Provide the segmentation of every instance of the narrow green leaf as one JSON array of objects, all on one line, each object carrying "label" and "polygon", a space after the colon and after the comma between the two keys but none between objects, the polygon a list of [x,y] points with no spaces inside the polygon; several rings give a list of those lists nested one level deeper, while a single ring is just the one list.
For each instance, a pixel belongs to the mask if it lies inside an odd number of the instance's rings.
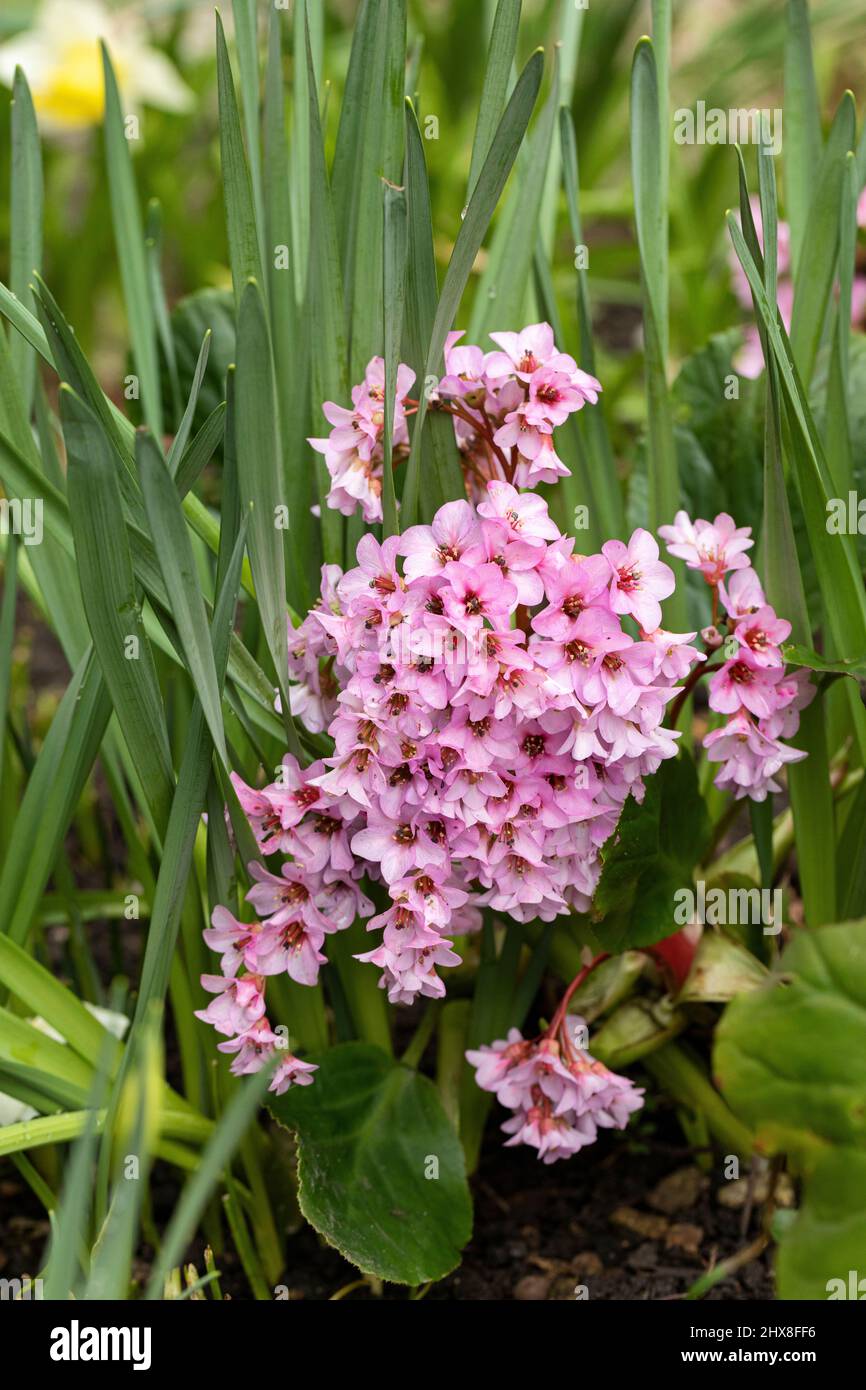
[{"label": "narrow green leaf", "polygon": [[[310,245],[308,317],[308,333],[311,343],[311,371],[310,380],[314,430],[318,429],[322,416],[322,403],[329,400],[345,403],[349,397],[343,292],[334,210],[326,165],[310,36],[307,31],[306,41],[310,147]],[[321,513],[322,540],[325,561],[342,563],[342,523],[338,514],[326,504],[330,481],[323,457],[316,453],[314,466]]]},{"label": "narrow green leaf", "polygon": [[[631,80],[631,160],[644,312],[644,342],[648,408],[648,437],[649,527],[653,530],[670,521],[680,504],[680,488],[667,374],[668,331],[667,228],[668,212],[665,195],[668,128],[662,128],[660,116],[661,101],[657,67],[652,42],[642,38],[635,50]],[[676,630],[688,627],[682,564],[673,564],[679,581],[675,594],[667,601],[666,620]]]},{"label": "narrow green leaf", "polygon": [[236,305],[239,309],[245,285],[251,277],[262,283],[262,273],[253,189],[243,143],[237,101],[222,21],[217,11],[216,19],[218,91],[219,95],[221,164],[230,260]]},{"label": "narrow green leaf", "polygon": [[[162,1012],[158,1007],[150,1012],[140,1045],[129,1043],[130,1050],[135,1045],[135,1066],[126,1080],[116,1082],[117,1093],[123,1087],[119,1108],[120,1123],[114,1133],[117,1171],[110,1206],[93,1248],[87,1280],[83,1295],[84,1301],[121,1300],[129,1294],[131,1268],[139,1232],[139,1218],[151,1171],[153,1152],[159,1129],[164,1063],[161,1033]],[[134,1179],[125,1171],[126,1157],[130,1154],[138,1159]]]},{"label": "narrow green leaf", "polygon": [[833,337],[826,413],[825,434],[827,456],[834,460],[834,476],[844,495],[854,487],[854,471],[851,442],[851,402],[849,396],[849,368],[853,293],[857,248],[857,206],[860,193],[855,154],[848,152],[842,183],[839,244],[839,295],[835,313],[836,325]]},{"label": "narrow green leaf", "polygon": [[[0,981],[31,1013],[44,1019],[64,1038],[69,1048],[92,1066],[97,1066],[106,1043],[111,1050],[111,1037],[99,1022],[84,1006],[76,995],[8,935],[0,933]],[[80,1079],[80,1071],[70,1068],[66,1074],[69,1080]]]},{"label": "narrow green leaf", "polygon": [[[306,0],[296,0],[293,9],[293,72],[290,184],[295,293],[296,303],[303,304],[308,290],[312,192],[310,164],[311,139],[310,124],[310,99],[307,58],[307,30],[310,23]],[[311,30],[311,51],[313,72],[319,75],[322,66],[315,61],[315,45],[312,40],[316,17],[323,7],[314,4]],[[347,95],[344,91],[344,106]]]},{"label": "narrow green leaf", "polygon": [[827,530],[828,501],[839,494],[831,476],[801,383],[792,359],[790,344],[773,307],[768,302],[761,277],[733,214],[728,213],[729,233],[750,285],[754,301],[778,368],[780,385],[790,429],[792,459],[796,471],[806,524],[824,599],[828,624],[837,650],[846,655],[866,651],[866,596],[852,539],[846,535],[833,535]]},{"label": "narrow green leaf", "polygon": [[467,192],[467,203],[473,193],[505,107],[512,67],[515,57],[522,4],[522,0],[499,0],[494,18],[473,144]]},{"label": "narrow green leaf", "polygon": [[487,265],[479,283],[469,330],[470,341],[482,341],[489,330],[501,329],[504,325],[524,321],[523,312],[537,240],[540,215],[560,101],[558,55],[555,51],[553,78],[549,95],[528,142],[526,166],[512,187],[508,205],[496,230]]},{"label": "narrow green leaf", "polygon": [[856,116],[852,95],[848,92],[842,98],[831,129],[822,161],[814,175],[814,191],[803,238],[801,260],[795,279],[794,303],[790,335],[793,357],[804,385],[808,388],[828,313],[828,306],[838,258],[842,191],[847,169],[847,154],[854,148]]},{"label": "narrow green leaf", "polygon": [[189,440],[202,384],[206,370],[211,341],[211,333],[209,329],[204,335],[195,370],[186,409],[167,455],[167,463],[171,475],[175,476]]},{"label": "narrow green leaf", "polygon": [[167,818],[174,782],[164,711],[150,645],[146,635],[127,540],[114,455],[90,409],[66,386],[61,393],[61,414],[67,447],[70,515],[75,541],[80,583],[91,634],[122,732],[153,814],[155,824],[162,830]]},{"label": "narrow green leaf", "polygon": [[259,248],[262,265],[266,264],[267,258],[264,239],[265,223],[260,130],[260,95],[257,24],[257,0],[232,0],[232,5],[240,78],[241,101],[247,153],[259,238]]},{"label": "narrow green leaf", "polygon": [[183,499],[193,486],[223,440],[226,411],[226,403],[220,403],[206,419],[179,459],[176,468],[175,483],[179,498]]},{"label": "narrow green leaf", "polygon": [[[588,462],[592,510],[598,510],[600,530],[604,539],[623,536],[625,525],[622,497],[605,417],[604,401],[602,397],[595,407],[579,412],[576,423]],[[579,252],[583,245],[583,229],[579,203],[578,151],[573,119],[570,110],[563,106],[560,112],[560,146],[566,197],[576,261],[580,260]],[[588,283],[588,269],[579,263],[576,271],[578,329],[579,333],[579,363],[584,370],[595,376],[596,366]]]},{"label": "narrow green leaf", "polygon": [[116,248],[120,266],[136,371],[139,375],[142,406],[145,419],[158,438],[162,436],[162,406],[159,377],[156,326],[150,293],[142,228],[129,147],[116,79],[107,47],[101,44],[105,90],[105,148]]},{"label": "narrow green leaf", "polygon": [[[407,273],[404,358],[415,373],[415,393],[419,398],[427,391],[426,358],[435,318],[439,294],[433,243],[432,216],[422,136],[412,104],[407,100],[405,108],[406,130],[406,159],[404,179],[406,188],[408,228]],[[419,461],[423,476],[439,478],[438,489],[445,501],[451,488],[458,486],[461,475],[452,420],[446,415],[433,412],[429,415],[421,436]]]},{"label": "narrow green leaf", "polygon": [[[307,442],[309,409],[309,335],[300,331],[301,318],[296,299],[296,262],[299,256],[292,225],[292,181],[296,173],[289,160],[284,107],[280,11],[271,8],[265,95],[265,140],[264,189],[267,235],[270,313],[279,417],[284,491],[292,519],[292,545],[288,547],[289,595],[294,606],[305,612],[313,601],[321,559],[317,525],[311,511],[315,491]],[[309,162],[309,137],[306,138],[306,157]]]},{"label": "narrow green leaf", "polygon": [[112,710],[106,687],[91,648],[87,650],[65,691],[41,749],[16,816],[0,874],[0,930],[13,942],[25,942],[42,894],[86,780],[96,758]]},{"label": "narrow green leaf", "polygon": [[820,109],[813,62],[808,0],[787,0],[784,66],[785,176],[786,208],[791,231],[791,255],[794,274],[798,273],[801,261],[801,252],[813,193],[815,172],[821,162],[822,144]]},{"label": "narrow green leaf", "polygon": [[[29,285],[34,270],[40,269],[42,254],[43,188],[41,151],[33,102],[24,72],[18,67],[14,75],[11,129],[12,155],[10,197],[11,240],[10,245],[10,285],[21,304],[29,308],[32,302]],[[33,398],[35,379],[35,361],[32,350],[17,334],[9,346],[14,368],[22,390],[28,417]]]},{"label": "narrow green leaf", "polygon": [[[341,241],[350,380],[359,381],[370,358],[382,352],[382,321],[383,209],[380,180],[383,176],[393,184],[399,183],[402,161],[404,80],[406,51],[406,0],[367,0],[355,28],[347,88],[342,108],[333,176],[338,231]],[[363,80],[355,85],[355,72],[363,73]]]},{"label": "narrow green leaf", "polygon": [[[834,919],[835,894],[832,874],[826,872],[835,855],[833,799],[823,710],[817,700],[803,712],[796,745],[807,754],[806,760],[788,767],[788,781],[794,819],[800,881],[808,922],[814,926]],[[761,572],[768,600],[790,621],[798,640],[809,642],[811,630],[784,476],[781,413],[777,367],[762,327],[762,341],[767,358],[767,394],[765,416],[764,473],[764,504],[761,534]],[[777,216],[775,167],[771,153],[762,145],[758,153],[759,190],[764,234],[763,271],[768,302],[775,304],[777,276]],[[761,248],[752,216],[744,164],[739,155],[741,225],[756,264],[760,264]],[[763,875],[766,879],[767,846],[755,833]],[[766,824],[762,827],[764,842],[767,835]]]},{"label": "narrow green leaf", "polygon": [[89,1117],[83,1135],[77,1140],[65,1172],[63,1190],[56,1221],[52,1223],[52,1236],[45,1278],[45,1292],[51,1301],[65,1301],[75,1297],[81,1248],[87,1229],[92,1202],[92,1169],[96,1146],[97,1131],[96,1116],[106,1089],[107,1074],[102,1066],[94,1080],[88,1110]]},{"label": "narrow green leaf", "polygon": [[[130,1043],[144,1024],[151,1002],[163,1000],[167,989],[195,842],[210,776],[212,743],[200,705],[197,701],[191,716],[186,749],[181,764],[176,792],[172,805],[155,892]],[[219,685],[224,681],[231,628],[234,616],[245,537],[245,524],[240,530],[217,603],[212,626],[213,656]]]},{"label": "narrow green leaf", "polygon": [[632,70],[630,118],[631,126],[631,161],[636,223],[644,288],[652,315],[662,360],[666,358],[668,333],[667,250],[667,207],[664,199],[664,166],[667,132],[661,127],[659,76],[653,43],[645,37],[636,46]]},{"label": "narrow green leaf", "polygon": [[229,764],[222,721],[220,696],[204,605],[199,586],[191,541],[171,474],[155,442],[147,432],[140,430],[137,442],[137,459],[143,495],[152,537],[187,666],[216,750],[224,764]]},{"label": "narrow green leaf", "polygon": [[162,220],[161,207],[158,199],[152,198],[148,203],[145,221],[145,254],[148,285],[155,323],[158,344],[165,362],[172,405],[172,425],[179,420],[182,410],[182,399],[179,381],[176,351],[162,276],[161,262],[162,248]]},{"label": "narrow green leaf", "polygon": [[284,548],[280,516],[286,505],[282,492],[282,474],[277,440],[272,355],[261,292],[255,282],[249,282],[242,296],[238,329],[238,358],[236,384],[238,476],[242,508],[249,513],[249,551],[264,634],[280,688],[283,719],[291,749],[297,756],[299,749],[288,697],[288,644]]},{"label": "narrow green leaf", "polygon": [[12,672],[12,649],[15,636],[15,623],[17,592],[17,565],[18,541],[14,535],[10,535],[6,547],[3,569],[3,593],[0,605],[0,790],[3,785],[3,772],[6,737],[6,727]]}]

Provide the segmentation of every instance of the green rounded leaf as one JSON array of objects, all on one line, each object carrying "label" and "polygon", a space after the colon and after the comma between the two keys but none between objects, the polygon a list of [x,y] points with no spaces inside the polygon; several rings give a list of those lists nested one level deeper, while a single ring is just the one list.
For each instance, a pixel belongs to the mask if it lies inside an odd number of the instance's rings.
[{"label": "green rounded leaf", "polygon": [[784,988],[778,982],[734,1001],[727,1009],[719,1029],[714,1057],[715,1071],[732,1107],[758,1130],[758,1139],[766,1151],[788,1151],[804,1178],[803,1198],[796,1218],[781,1237],[778,1264],[779,1291],[782,1298],[825,1298],[831,1295],[830,1279],[847,1279],[849,1270],[866,1269],[866,1224],[862,1185],[866,1174],[866,922],[854,922],[799,933],[782,956]]},{"label": "green rounded leaf", "polygon": [[276,1118],[299,1133],[300,1208],[309,1222],[361,1270],[393,1282],[414,1285],[442,1278],[458,1264],[461,1250],[471,1235],[472,1211],[461,1146],[445,1114],[432,1082],[389,1058],[379,1047],[351,1042],[331,1050],[321,1060],[313,1086],[292,1089],[269,1104]]}]

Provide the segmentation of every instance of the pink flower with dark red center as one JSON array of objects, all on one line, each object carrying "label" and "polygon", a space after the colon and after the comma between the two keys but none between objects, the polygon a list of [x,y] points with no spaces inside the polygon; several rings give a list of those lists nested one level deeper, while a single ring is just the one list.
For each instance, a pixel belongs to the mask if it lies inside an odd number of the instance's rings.
[{"label": "pink flower with dark red center", "polygon": [[762,666],[780,666],[784,664],[779,646],[791,635],[791,624],[784,620],[778,618],[774,611],[769,605],[765,605],[752,615],[740,621],[734,630],[734,634],[741,644],[748,649],[757,665]]},{"label": "pink flower with dark red center", "polygon": [[236,1037],[218,1044],[218,1050],[224,1053],[236,1054],[230,1068],[231,1073],[236,1076],[253,1074],[259,1071],[269,1063],[282,1039],[271,1028],[267,1018],[263,1017]]},{"label": "pink flower with dark red center", "polygon": [[783,675],[781,667],[770,667],[760,664],[748,648],[742,648],[739,655],[726,663],[711,679],[709,690],[709,706],[720,713],[732,714],[743,708],[759,718],[772,714],[780,705],[776,689]]},{"label": "pink flower with dark red center", "polygon": [[533,374],[529,383],[529,395],[526,411],[527,419],[530,424],[547,431],[564,424],[569,415],[582,408],[587,398],[569,376],[562,372],[548,367],[539,369]]},{"label": "pink flower with dark red center", "polygon": [[529,1041],[513,1028],[505,1040],[466,1053],[467,1060],[476,1068],[476,1082],[482,1089],[494,1092],[502,1106],[515,1112],[501,1127],[509,1137],[506,1147],[524,1143],[536,1149],[545,1164],[567,1157],[596,1140],[599,1128],[625,1128],[631,1115],[643,1105],[643,1093],[626,1078],[612,1072],[583,1049],[577,1040],[586,1030],[582,1020],[573,1015],[557,1029],[557,1035]]},{"label": "pink flower with dark red center", "polygon": [[501,350],[487,355],[486,370],[488,377],[494,380],[514,374],[521,380],[528,383],[536,372],[557,355],[552,328],[546,322],[527,327],[521,333],[505,332],[490,333],[490,337]]},{"label": "pink flower with dark red center", "polygon": [[481,517],[501,520],[507,527],[512,540],[525,542],[531,545],[543,546],[546,541],[554,541],[560,538],[560,532],[548,513],[547,505],[541,497],[518,493],[514,487],[505,482],[492,481],[488,486],[488,498],[478,504],[477,510]]},{"label": "pink flower with dark red center", "polygon": [[676,513],[675,525],[659,527],[659,533],[668,543],[667,548],[672,555],[685,560],[689,568],[701,570],[708,584],[718,585],[726,573],[749,566],[750,561],[744,552],[753,545],[750,527],[737,528],[732,518],[726,513],[719,514],[712,523],[700,519],[693,525],[684,511]]},{"label": "pink flower with dark red center", "polygon": [[431,526],[413,526],[403,533],[399,543],[399,552],[405,557],[404,572],[407,583],[421,576],[441,573],[449,563],[460,561],[467,550],[478,541],[478,521],[473,509],[464,501],[455,501],[440,508]]},{"label": "pink flower with dark red center", "polygon": [[474,566],[455,562],[448,565],[444,572],[446,584],[440,593],[445,612],[455,625],[464,633],[479,625],[483,619],[495,626],[507,627],[509,617],[517,605],[518,595],[516,585],[504,579],[497,565],[485,564]]},{"label": "pink flower with dark red center", "polygon": [[610,566],[604,556],[570,557],[557,568],[545,573],[545,586],[549,605],[532,619],[533,632],[561,641],[574,634],[577,622],[583,613],[595,605],[602,613],[608,609],[607,592],[610,581]]},{"label": "pink flower with dark red center", "polygon": [[675,578],[669,566],[658,560],[659,548],[653,537],[646,531],[637,529],[627,545],[617,540],[608,541],[602,547],[602,552],[610,565],[612,574],[611,591],[611,606],[614,612],[633,616],[645,632],[650,633],[661,625],[661,601],[674,593]]}]

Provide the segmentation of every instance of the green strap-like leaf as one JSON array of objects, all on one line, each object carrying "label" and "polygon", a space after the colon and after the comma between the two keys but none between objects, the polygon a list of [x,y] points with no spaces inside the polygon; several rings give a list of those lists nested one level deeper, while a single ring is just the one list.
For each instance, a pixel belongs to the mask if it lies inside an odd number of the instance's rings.
[{"label": "green strap-like leaf", "polygon": [[[41,268],[42,246],[43,191],[41,151],[33,102],[26,77],[19,67],[14,75],[11,129],[12,156],[10,196],[10,287],[22,304],[29,307],[32,301],[29,286],[34,271]],[[32,350],[17,334],[9,346],[14,369],[20,384],[28,417],[33,398],[35,379],[35,362]]]},{"label": "green strap-like leaf", "polygon": [[78,571],[88,624],[124,738],[158,829],[165,828],[174,782],[163,704],[150,646],[144,628],[128,543],[114,454],[90,409],[66,386],[61,392],[61,415],[67,447],[70,517],[75,540]]},{"label": "green strap-like leaf", "polygon": [[238,330],[238,359],[236,375],[237,463],[242,510],[249,514],[248,546],[263,629],[280,688],[283,719],[291,749],[297,756],[299,748],[288,698],[288,647],[284,544],[285,527],[281,524],[281,510],[287,505],[282,493],[282,477],[277,438],[272,356],[263,301],[256,282],[248,282],[241,301]]},{"label": "green strap-like leaf", "polygon": [[[301,317],[296,298],[296,262],[299,256],[292,225],[292,180],[296,172],[290,163],[285,125],[280,12],[272,7],[270,17],[268,57],[265,94],[265,142],[264,189],[268,255],[267,264],[271,326],[280,431],[284,493],[292,516],[292,543],[288,548],[289,596],[294,607],[307,612],[316,593],[321,560],[318,527],[311,512],[315,490],[309,444],[309,335],[301,331]],[[309,161],[309,137],[305,155]]]},{"label": "green strap-like leaf", "polygon": [[785,181],[786,209],[791,231],[791,256],[794,273],[798,272],[814,186],[814,177],[821,160],[822,146],[820,107],[813,63],[808,0],[787,0],[786,31],[784,62]]},{"label": "green strap-like leaf", "polygon": [[108,50],[103,42],[102,53],[105,90],[105,150],[115,238],[136,369],[140,378],[141,399],[145,420],[159,438],[162,433],[162,406],[159,376],[156,326],[150,292],[142,227],[129,148],[117,84]]},{"label": "green strap-like leaf", "polygon": [[188,670],[217,752],[224,764],[228,763],[222,720],[220,696],[204,604],[199,587],[191,541],[171,474],[155,442],[147,432],[140,430],[137,442],[137,459],[143,495],[152,537]]},{"label": "green strap-like leaf", "polygon": [[[313,430],[317,435],[322,419],[322,403],[328,400],[345,403],[349,396],[343,289],[335,218],[326,164],[311,43],[308,32],[306,38],[307,83],[309,92],[310,182],[310,246],[307,330],[311,346],[311,369],[310,378]],[[325,560],[330,563],[343,561],[343,528],[341,518],[326,502],[330,481],[323,457],[316,452],[313,463],[321,512],[322,541]]]},{"label": "green strap-like leaf", "polygon": [[522,0],[499,0],[494,18],[473,144],[467,192],[467,203],[473,193],[504,109],[516,50],[522,4]]},{"label": "green strap-like leaf", "polygon": [[205,375],[211,342],[211,333],[209,329],[204,335],[195,370],[185,411],[167,456],[167,462],[170,473],[175,476],[189,440],[202,383]]},{"label": "green strap-like leaf", "polygon": [[222,21],[218,12],[216,18],[218,91],[219,97],[221,165],[230,261],[236,304],[239,308],[245,285],[251,277],[262,283],[262,272],[258,233],[252,183],[245,153],[235,90]]},{"label": "green strap-like leaf", "polygon": [[469,331],[470,341],[483,341],[487,332],[502,329],[507,325],[523,321],[523,313],[538,234],[540,216],[560,102],[559,69],[558,56],[555,51],[553,77],[550,93],[528,141],[525,167],[516,174],[507,206],[496,230],[487,265],[478,286]]},{"label": "green strap-like leaf", "polygon": [[848,152],[854,149],[856,114],[850,91],[843,96],[831,129],[822,161],[814,175],[814,190],[802,244],[802,255],[796,276],[791,328],[791,347],[799,374],[805,386],[809,385],[828,314],[828,308],[838,257],[843,184],[846,176]]}]

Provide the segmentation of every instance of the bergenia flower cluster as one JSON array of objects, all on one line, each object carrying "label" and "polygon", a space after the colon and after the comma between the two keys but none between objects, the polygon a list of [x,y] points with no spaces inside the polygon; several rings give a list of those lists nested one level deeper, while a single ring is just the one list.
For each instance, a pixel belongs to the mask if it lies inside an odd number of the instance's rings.
[{"label": "bergenia flower cluster", "polygon": [[[507,481],[522,489],[570,475],[555,449],[553,432],[587,403],[595,404],[602,389],[597,379],[581,370],[572,357],[557,350],[550,325],[542,322],[518,332],[491,333],[497,349],[486,354],[480,347],[461,344],[462,331],[449,333],[444,351],[445,375],[427,391],[428,408],[453,416],[455,435],[472,500],[483,501],[488,480]],[[352,409],[327,401],[322,409],[332,429],[328,437],[310,439],[310,444],[324,456],[331,482],[327,505],[349,516],[360,507],[365,522],[382,521],[382,488],[385,381],[384,362],[379,356],[370,361],[363,382],[352,389]],[[406,418],[418,409],[418,401],[408,396],[416,377],[408,366],[399,366],[393,428],[393,460],[395,466],[407,457],[409,442]]]},{"label": "bergenia flower cluster", "polygon": [[[709,733],[702,742],[710,761],[722,764],[714,782],[721,790],[734,790],[736,797],[763,801],[768,794],[782,789],[775,779],[783,765],[802,760],[807,754],[780,741],[795,737],[799,724],[799,712],[813,700],[815,692],[805,669],[786,674],[782,645],[791,633],[790,623],[778,617],[768,602],[746,551],[753,545],[750,528],[737,528],[731,516],[719,514],[712,523],[701,519],[694,522],[681,510],[672,525],[659,528],[671,554],[684,560],[689,568],[701,571],[712,591],[713,621],[707,645],[723,650],[725,661],[713,672],[709,684],[709,708],[728,717],[725,724]],[[724,608],[726,619],[718,623],[720,605]]]},{"label": "bergenia flower cluster", "polygon": [[466,1052],[467,1059],[476,1070],[476,1082],[482,1089],[495,1093],[502,1106],[515,1112],[501,1127],[510,1136],[505,1147],[525,1144],[535,1149],[545,1164],[569,1157],[596,1140],[600,1128],[625,1128],[631,1115],[643,1105],[643,1091],[626,1078],[611,1071],[581,1046],[587,1029],[582,1017],[561,1014],[541,1039],[525,1040],[517,1028],[511,1028],[506,1039]]},{"label": "bergenia flower cluster", "polygon": [[[679,682],[703,656],[689,644],[694,636],[663,631],[660,603],[674,589],[674,577],[649,533],[638,529],[627,544],[611,540],[597,555],[576,554],[574,539],[561,535],[542,499],[494,479],[477,507],[464,499],[441,507],[432,522],[383,541],[362,536],[354,570],[324,567],[321,600],[289,639],[292,711],[310,730],[328,729],[335,752],[305,769],[286,756],[277,781],[259,791],[233,780],[264,857],[279,856],[277,872],[254,863],[249,899],[260,920],[250,926],[218,908],[206,939],[222,956],[223,975],[206,981],[217,996],[203,1016],[228,1037],[221,1049],[236,1053],[235,1071],[253,1070],[277,1045],[265,1014],[264,989],[268,976],[285,971],[301,984],[314,984],[324,959],[325,937],[364,917],[379,940],[359,958],[376,966],[392,1003],[445,993],[439,970],[459,964],[452,938],[479,928],[484,907],[526,922],[588,909],[600,873],[599,850],[613,833],[627,795],[643,796],[643,778],[676,753],[676,734],[663,723]],[[308,1078],[290,1058],[278,1071],[278,1083]],[[359,886],[363,877],[376,895],[378,912]]]},{"label": "bergenia flower cluster", "polygon": [[[259,791],[232,777],[264,862],[250,863],[252,922],[240,922],[224,907],[216,908],[205,940],[221,957],[222,974],[202,977],[214,999],[197,1015],[221,1032],[235,1075],[275,1062],[272,1090],[310,1083],[315,1067],[296,1058],[266,1015],[267,978],[284,973],[303,986],[316,984],[328,936],[364,919],[377,942],[357,958],[378,967],[381,986],[395,1005],[445,994],[440,971],[461,963],[453,940],[480,928],[484,909],[527,923],[589,909],[601,870],[600,851],[614,832],[628,794],[643,799],[644,778],[676,753],[678,711],[707,659],[726,640],[715,625],[703,632],[705,652],[690,645],[696,634],[664,631],[661,604],[675,589],[675,576],[644,529],[586,556],[556,526],[542,497],[517,490],[564,474],[552,437],[571,412],[596,401],[600,385],[556,349],[549,324],[493,335],[498,350],[486,354],[449,335],[445,374],[429,404],[453,415],[468,497],[442,506],[431,521],[379,542],[371,533],[360,538],[355,569],[323,566],[320,600],[288,639],[292,714],[313,734],[328,734],[334,751],[304,768],[287,753],[275,781]],[[713,624],[725,606],[729,648],[724,665],[711,666],[710,706],[731,718],[705,740],[710,758],[723,764],[716,784],[762,800],[782,764],[804,756],[785,746],[811,693],[801,676],[785,677],[780,645],[791,630],[766,603],[747,556],[751,535],[723,514],[710,523],[678,514],[673,526],[660,528],[671,552],[702,572],[713,593]],[[469,1055],[481,1084],[515,1112],[504,1127],[514,1143],[530,1143],[548,1163],[593,1141],[599,1127],[624,1126],[642,1094],[589,1055],[565,1014],[575,981],[543,1038],[527,1042],[518,1033]],[[326,403],[332,435],[317,442],[331,475],[330,506],[381,519],[385,375],[382,359],[373,359],[349,409]],[[408,454],[412,372],[399,368],[394,417],[394,462]]]}]

